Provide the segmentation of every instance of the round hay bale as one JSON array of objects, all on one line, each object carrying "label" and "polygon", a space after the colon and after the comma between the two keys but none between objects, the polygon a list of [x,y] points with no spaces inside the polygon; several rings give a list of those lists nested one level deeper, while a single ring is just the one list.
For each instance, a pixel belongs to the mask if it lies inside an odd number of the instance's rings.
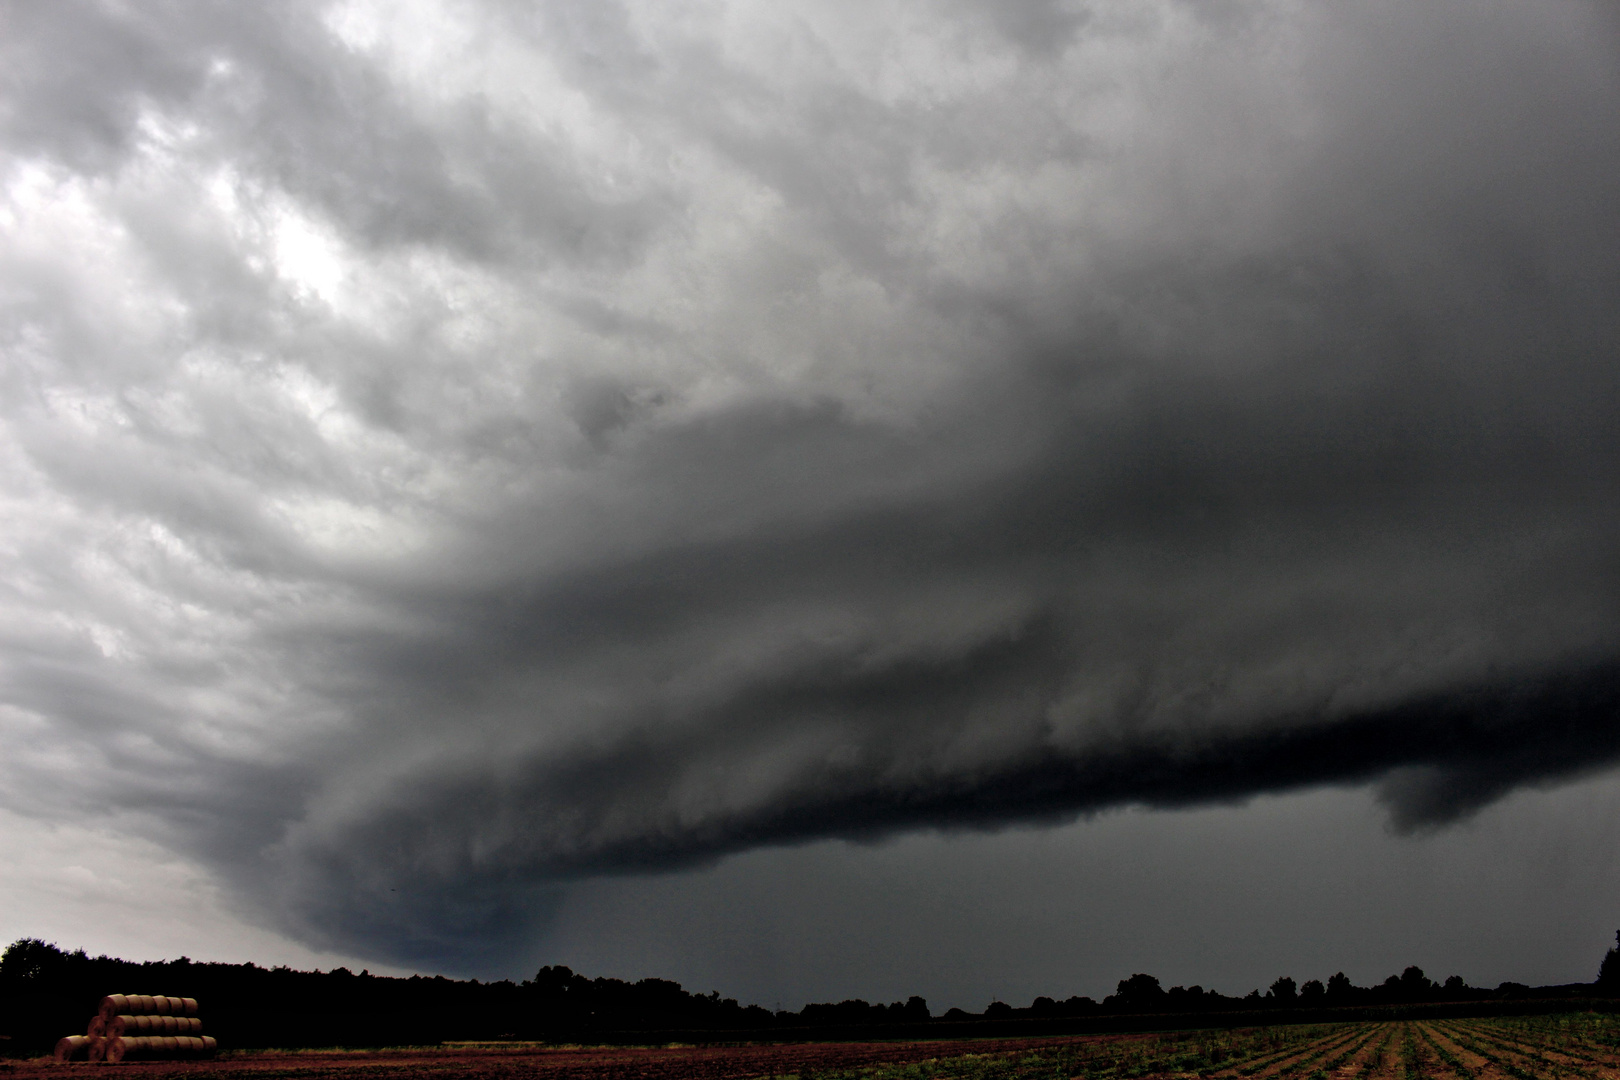
[{"label": "round hay bale", "polygon": [[166,1036],[172,1036],[179,1032],[179,1023],[177,1018],[171,1015],[164,1015],[157,1018],[158,1023],[154,1025],[155,1030],[159,1031]]},{"label": "round hay bale", "polygon": [[199,1007],[196,999],[187,997],[181,999],[186,1015],[194,1017],[199,1014]]},{"label": "round hay bale", "polygon": [[185,1030],[194,1035],[200,1035],[202,1031],[202,1021],[196,1017],[187,1017],[183,1019],[186,1025]]},{"label": "round hay bale", "polygon": [[205,1052],[212,1054],[217,1048],[217,1042],[215,1037],[205,1035],[201,1037]]},{"label": "round hay bale", "polygon": [[86,1033],[87,1037],[94,1038],[106,1035],[106,1019],[98,1013],[97,1015],[91,1018]]},{"label": "round hay bale", "polygon": [[130,1049],[129,1044],[135,1040],[122,1037],[116,1037],[108,1039],[104,1052],[104,1060],[110,1063],[115,1063],[123,1061]]},{"label": "round hay bale", "polygon": [[63,1063],[87,1056],[92,1041],[88,1036],[78,1035],[72,1035],[59,1039],[54,1050],[54,1060],[59,1063]]},{"label": "round hay bale", "polygon": [[97,1038],[92,1040],[92,1044],[87,1055],[87,1060],[93,1062],[99,1062],[105,1059],[106,1046],[108,1040],[105,1038]]},{"label": "round hay bale", "polygon": [[98,1013],[105,1019],[127,1012],[127,997],[122,994],[114,994],[103,997]]}]

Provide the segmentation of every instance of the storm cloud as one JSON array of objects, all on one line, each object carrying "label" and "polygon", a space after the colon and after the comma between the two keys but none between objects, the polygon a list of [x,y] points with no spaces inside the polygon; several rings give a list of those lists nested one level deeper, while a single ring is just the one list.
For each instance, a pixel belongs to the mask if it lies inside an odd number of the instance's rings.
[{"label": "storm cloud", "polygon": [[518,941],[567,880],[689,867],[761,845],[1061,821],[1116,805],[1191,806],[1324,785],[1375,785],[1398,830],[1441,828],[1510,792],[1612,768],[1620,752],[1620,22],[1600,3],[1215,3],[619,4],[14,4],[0,26],[0,455],[1,796],[11,811],[51,819],[133,813],[157,842],[201,860],[256,917],[312,944],[407,962],[453,963]]}]

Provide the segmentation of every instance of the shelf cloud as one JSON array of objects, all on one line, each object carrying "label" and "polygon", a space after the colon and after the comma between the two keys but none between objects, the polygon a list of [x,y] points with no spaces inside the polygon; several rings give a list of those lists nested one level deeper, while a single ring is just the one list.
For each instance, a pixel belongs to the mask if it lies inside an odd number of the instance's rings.
[{"label": "shelf cloud", "polygon": [[686,868],[761,845],[1061,821],[1119,805],[1181,807],[1324,785],[1375,785],[1397,830],[1441,828],[1514,790],[1607,769],[1620,759],[1620,259],[1620,21],[1601,3],[1019,3],[153,4],[10,6],[0,25],[0,552],[0,797],[10,811],[59,820],[134,814],[149,838],[204,862],[253,916],[313,945],[408,963],[466,964],[520,941],[569,879]]}]

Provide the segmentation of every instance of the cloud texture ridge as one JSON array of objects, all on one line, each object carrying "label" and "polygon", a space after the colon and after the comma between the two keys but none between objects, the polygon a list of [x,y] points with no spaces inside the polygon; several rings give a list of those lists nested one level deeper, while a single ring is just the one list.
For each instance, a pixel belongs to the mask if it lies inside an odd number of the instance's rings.
[{"label": "cloud texture ridge", "polygon": [[675,869],[764,844],[1057,820],[1120,804],[1179,806],[1323,784],[1377,784],[1398,828],[1439,826],[1518,788],[1609,766],[1620,756],[1620,192],[1620,29],[1601,3],[971,3],[108,3],[9,4],[0,16],[0,738],[0,799],[33,816],[136,815],[150,835],[207,863],[259,917],[306,941],[411,963],[464,963],[523,937],[553,884],[581,875]]}]

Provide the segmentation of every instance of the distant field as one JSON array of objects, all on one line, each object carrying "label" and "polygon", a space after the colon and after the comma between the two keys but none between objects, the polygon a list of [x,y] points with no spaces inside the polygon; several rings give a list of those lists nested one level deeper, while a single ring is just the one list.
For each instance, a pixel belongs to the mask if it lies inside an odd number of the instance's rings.
[{"label": "distant field", "polygon": [[63,1071],[112,1069],[144,1078],[271,1080],[278,1078],[338,1078],[342,1080],[393,1080],[406,1077],[549,1078],[577,1077],[598,1080],[743,1080],[754,1078],[813,1080],[1140,1080],[1151,1077],[1240,1080],[1558,1080],[1567,1076],[1620,1080],[1620,1022],[1610,1015],[1564,1014],[1558,1016],[1358,1023],[1027,1039],[862,1043],[816,1043],[690,1047],[551,1047],[532,1044],[456,1044],[427,1048],[226,1053],[212,1061],[55,1065],[43,1060],[0,1063],[0,1075],[10,1080],[62,1076]]}]

